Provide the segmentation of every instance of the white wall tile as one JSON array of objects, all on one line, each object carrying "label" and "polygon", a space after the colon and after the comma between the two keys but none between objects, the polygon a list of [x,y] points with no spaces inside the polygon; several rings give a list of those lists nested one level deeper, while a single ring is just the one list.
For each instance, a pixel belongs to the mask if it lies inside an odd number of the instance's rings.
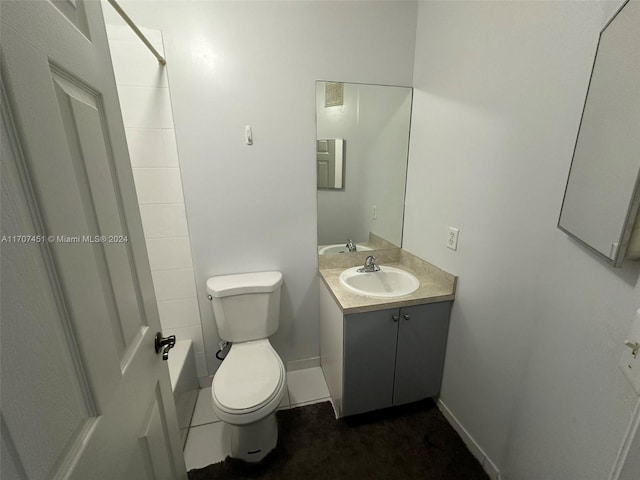
[{"label": "white wall tile", "polygon": [[192,264],[189,237],[180,237],[178,238],[171,238],[149,239],[146,241],[150,264],[152,270],[190,269],[194,266]]},{"label": "white wall tile", "polygon": [[182,204],[149,204],[145,205],[140,205],[140,210],[144,231],[145,238],[159,238],[188,236],[188,231],[184,205]]},{"label": "white wall tile", "polygon": [[[158,301],[158,309],[163,330],[172,329],[199,324],[200,321],[197,301],[194,297],[193,299],[179,299],[162,301]],[[191,334],[187,337],[191,338]]]},{"label": "white wall tile", "polygon": [[119,85],[118,89],[121,105],[124,127],[151,128],[174,128],[169,92],[168,88],[143,87]]},{"label": "white wall tile", "polygon": [[203,344],[201,324],[192,325],[181,327],[171,327],[163,328],[163,335],[176,335],[177,340],[191,339],[193,343],[194,354],[203,353],[204,349]]},{"label": "white wall tile", "polygon": [[193,269],[179,269],[177,270],[168,270],[152,271],[152,275],[157,301],[185,298],[196,298],[196,288]]},{"label": "white wall tile", "polygon": [[173,129],[158,129],[136,128],[131,127],[125,129],[132,167],[171,167],[178,168],[179,164],[175,142],[175,135]]},{"label": "white wall tile", "polygon": [[[131,160],[157,300],[163,329],[167,335],[172,334],[184,339],[189,338],[193,341],[198,376],[207,377],[208,373],[190,249],[190,242],[185,213],[180,169],[168,85],[166,68],[161,66],[128,27],[120,25],[108,25],[107,29]],[[162,35],[158,30],[141,29],[152,44],[163,54]]]},{"label": "white wall tile", "polygon": [[204,352],[195,352],[196,368],[198,377],[202,378],[210,376],[209,375],[205,354]]},{"label": "white wall tile", "polygon": [[[135,35],[128,26],[124,25],[110,24],[105,24],[106,29],[109,42],[110,41],[115,40],[120,41],[131,40],[135,38],[130,35]],[[113,53],[111,57],[114,57]]]},{"label": "white wall tile", "polygon": [[133,168],[133,173],[139,204],[149,204],[184,203],[180,173],[179,168]]},{"label": "white wall tile", "polygon": [[[161,55],[164,55],[163,39],[161,30],[145,28],[146,27],[139,27],[140,30]],[[135,40],[139,42],[139,38],[135,34]]]},{"label": "white wall tile", "polygon": [[178,155],[176,139],[175,135],[175,131],[172,127],[172,129],[163,129],[162,132],[163,136],[166,159],[168,164],[172,164],[179,165],[179,159]]},{"label": "white wall tile", "polygon": [[109,45],[112,55],[115,77],[118,86],[135,86],[168,87],[166,70],[166,66],[161,65],[147,47],[136,37],[135,40],[121,40],[109,39]]},{"label": "white wall tile", "polygon": [[198,317],[198,324],[185,327],[189,329],[194,348],[195,353],[204,353],[204,345],[202,329],[199,316]]},{"label": "white wall tile", "polygon": [[[107,34],[109,41],[125,41],[141,43],[139,39],[129,26],[122,24],[122,21],[120,17],[116,15],[119,24],[110,23],[106,25]],[[162,54],[164,54],[162,36],[162,32],[159,30],[139,27],[140,31],[144,34],[151,44]]]}]

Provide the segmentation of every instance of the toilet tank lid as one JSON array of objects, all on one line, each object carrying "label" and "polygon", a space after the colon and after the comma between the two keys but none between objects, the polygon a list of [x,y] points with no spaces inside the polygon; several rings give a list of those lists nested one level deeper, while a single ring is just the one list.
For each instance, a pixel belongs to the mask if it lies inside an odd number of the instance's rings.
[{"label": "toilet tank lid", "polygon": [[277,271],[259,272],[217,276],[207,279],[207,291],[211,296],[219,298],[234,295],[254,293],[266,293],[274,291],[281,286],[283,279],[282,273]]}]

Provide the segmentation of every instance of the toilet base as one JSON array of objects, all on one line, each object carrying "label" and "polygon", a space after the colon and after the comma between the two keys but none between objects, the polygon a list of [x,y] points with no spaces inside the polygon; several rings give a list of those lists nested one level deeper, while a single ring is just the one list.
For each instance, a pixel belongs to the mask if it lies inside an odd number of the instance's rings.
[{"label": "toilet base", "polygon": [[257,422],[242,426],[226,424],[230,430],[231,442],[231,457],[249,462],[257,462],[263,459],[268,453],[274,449],[277,443],[278,431],[275,412]]}]

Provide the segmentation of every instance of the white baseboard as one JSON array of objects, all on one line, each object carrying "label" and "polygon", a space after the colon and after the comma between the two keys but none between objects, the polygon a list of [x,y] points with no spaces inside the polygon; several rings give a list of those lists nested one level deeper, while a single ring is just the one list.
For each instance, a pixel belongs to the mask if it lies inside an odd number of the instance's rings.
[{"label": "white baseboard", "polygon": [[483,450],[464,427],[447,407],[439,398],[437,401],[437,405],[443,415],[460,436],[467,447],[472,454],[480,463],[485,471],[492,480],[501,480],[501,475],[496,465],[486,454]]},{"label": "white baseboard", "polygon": [[640,435],[640,399],[639,399],[633,412],[632,417],[622,442],[615,462],[609,477],[609,480],[617,480],[621,477],[629,451],[633,442],[634,442],[636,435]]},{"label": "white baseboard", "polygon": [[309,357],[309,358],[292,361],[287,363],[286,370],[289,371],[294,371],[299,370],[316,367],[320,367],[320,356],[316,357]]}]

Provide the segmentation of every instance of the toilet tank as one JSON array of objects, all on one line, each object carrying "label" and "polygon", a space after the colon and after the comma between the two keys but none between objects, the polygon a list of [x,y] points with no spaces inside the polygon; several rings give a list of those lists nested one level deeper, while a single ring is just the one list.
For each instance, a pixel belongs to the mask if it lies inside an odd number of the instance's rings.
[{"label": "toilet tank", "polygon": [[212,277],[207,280],[207,289],[209,293],[220,338],[230,342],[241,342],[267,338],[277,331],[279,325],[280,293],[283,277],[281,272],[271,271],[228,275]]}]

